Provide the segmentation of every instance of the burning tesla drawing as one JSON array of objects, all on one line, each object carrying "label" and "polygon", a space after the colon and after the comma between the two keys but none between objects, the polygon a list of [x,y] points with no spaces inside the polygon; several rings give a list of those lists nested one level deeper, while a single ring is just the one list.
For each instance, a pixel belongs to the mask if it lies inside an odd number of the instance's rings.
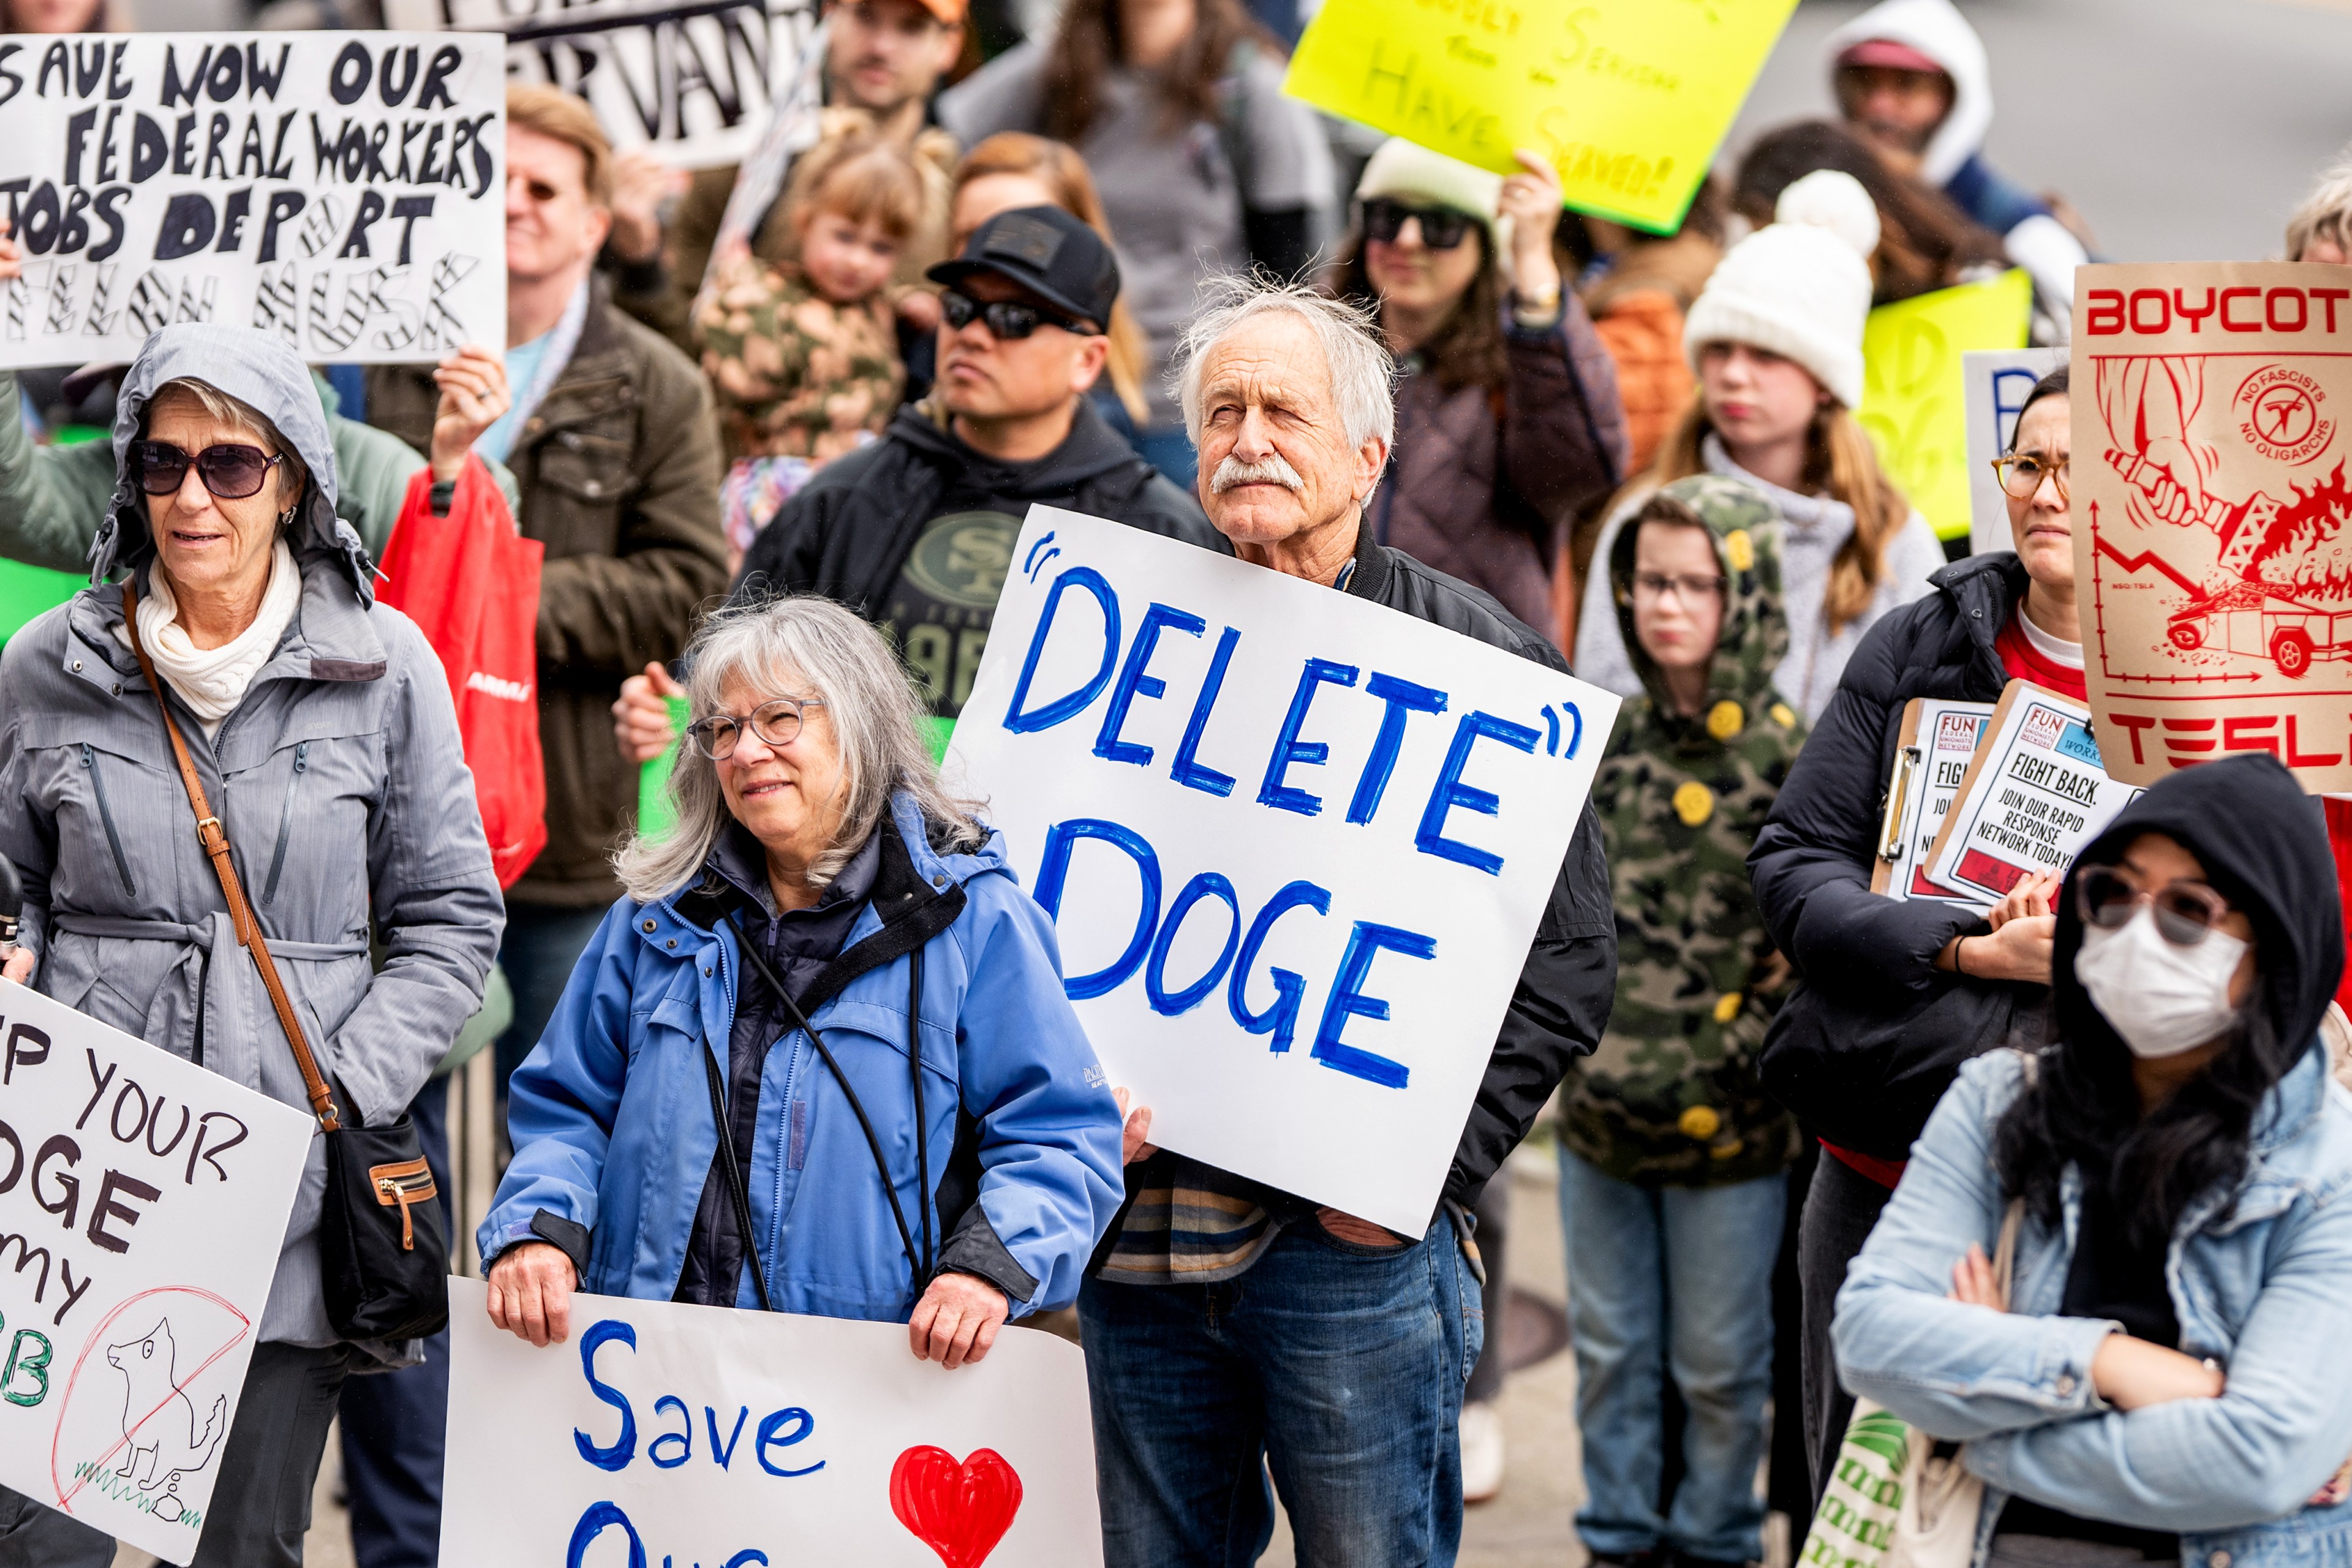
[{"label": "burning tesla drawing", "polygon": [[2137,784],[2232,751],[2266,750],[2296,769],[2312,789],[2352,789],[2352,460],[2339,422],[2352,397],[2352,289],[2339,285],[2340,269],[2278,264],[2184,264],[2089,268],[2079,276],[2074,356],[2072,511],[2089,687],[2113,772]]}]

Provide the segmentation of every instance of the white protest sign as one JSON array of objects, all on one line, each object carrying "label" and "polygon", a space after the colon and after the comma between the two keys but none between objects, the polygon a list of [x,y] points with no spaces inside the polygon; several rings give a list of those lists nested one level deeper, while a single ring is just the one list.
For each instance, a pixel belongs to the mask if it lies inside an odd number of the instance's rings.
[{"label": "white protest sign", "polygon": [[277,332],[308,361],[435,362],[465,342],[505,342],[503,73],[498,39],[442,35],[276,32],[0,37],[0,192],[12,232],[26,249],[23,276],[0,289],[0,368],[131,359],[151,332],[169,323],[204,321]]},{"label": "white protest sign", "polygon": [[509,72],[517,80],[556,85],[587,99],[616,150],[646,149],[674,167],[696,169],[738,163],[749,155],[767,121],[771,103],[789,82],[800,45],[817,22],[814,0],[422,0],[442,26],[504,34]]},{"label": "white protest sign", "polygon": [[2022,680],[2012,680],[2006,689],[1925,865],[1931,881],[1997,903],[2025,878],[2063,874],[2079,852],[2140,790],[2106,775],[2086,706]]},{"label": "white protest sign", "polygon": [[0,980],[0,1484],[176,1564],[195,1553],[314,1125],[309,1117],[12,983]]},{"label": "white protest sign", "polygon": [[1967,351],[1961,357],[1966,424],[1967,462],[1971,503],[1970,551],[1974,553],[2014,549],[2004,498],[1991,462],[2007,450],[2028,394],[2044,375],[2068,363],[2068,349],[2062,346],[2012,350]]},{"label": "white protest sign", "polygon": [[1995,901],[1939,885],[1928,879],[1924,868],[1962,783],[1995,705],[1938,699],[1913,699],[1918,710],[1916,730],[1899,751],[1897,765],[1903,772],[1900,820],[1883,891],[1898,901],[1916,900],[1982,908]]},{"label": "white protest sign", "polygon": [[977,1568],[990,1561],[1032,1568],[1100,1568],[1102,1550],[1084,1354],[1055,1335],[1015,1327],[1002,1331],[984,1361],[951,1371],[913,1358],[904,1325],[574,1295],[569,1342],[538,1349],[488,1323],[482,1283],[452,1279],[450,1404],[439,1560],[444,1568],[643,1568],[651,1562],[725,1568],[809,1563],[895,1568]]},{"label": "white protest sign", "polygon": [[1104,521],[1040,507],[1029,512],[948,761],[949,776],[985,796],[1025,882],[1057,922],[1067,989],[1112,1079],[1154,1110],[1153,1142],[1414,1237],[1425,1228],[1619,707],[1618,698],[1528,660],[1340,592]]}]

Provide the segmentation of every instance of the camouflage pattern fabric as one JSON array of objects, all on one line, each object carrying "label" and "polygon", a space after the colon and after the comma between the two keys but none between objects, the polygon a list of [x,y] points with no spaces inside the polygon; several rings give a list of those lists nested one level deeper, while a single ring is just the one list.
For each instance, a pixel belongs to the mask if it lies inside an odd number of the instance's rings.
[{"label": "camouflage pattern fabric", "polygon": [[[1754,1179],[1784,1169],[1798,1153],[1797,1126],[1761,1089],[1756,1061],[1787,983],[1751,893],[1746,858],[1805,735],[1802,719],[1774,693],[1771,676],[1790,643],[1780,599],[1781,520],[1761,494],[1735,479],[1705,474],[1664,487],[1707,525],[1727,590],[1707,696],[1696,718],[1680,715],[1636,636],[1630,599],[1617,595],[1621,631],[1645,690],[1622,709],[1596,777],[1592,797],[1607,846],[1619,942],[1619,972],[1612,1016],[1594,1054],[1573,1064],[1562,1089],[1561,1132],[1567,1149],[1617,1180],[1701,1186]],[[1631,578],[1639,529],[1621,529],[1606,567],[1620,584]]]},{"label": "camouflage pattern fabric", "polygon": [[794,264],[773,265],[748,257],[724,270],[691,322],[703,369],[711,384],[728,458],[793,456],[817,465],[853,449],[866,434],[880,435],[898,405],[905,379],[887,291],[858,305],[837,305],[818,295]]}]

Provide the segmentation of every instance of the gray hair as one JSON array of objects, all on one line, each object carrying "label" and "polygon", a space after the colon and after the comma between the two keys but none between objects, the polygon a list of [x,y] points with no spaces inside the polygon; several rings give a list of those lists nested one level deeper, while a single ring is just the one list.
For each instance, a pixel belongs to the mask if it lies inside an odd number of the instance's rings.
[{"label": "gray hair", "polygon": [[[895,791],[905,791],[919,805],[934,843],[966,851],[985,843],[988,830],[976,819],[977,803],[951,795],[942,784],[921,727],[929,705],[884,634],[837,602],[815,595],[796,595],[722,609],[707,620],[688,648],[687,692],[696,719],[722,711],[727,687],[739,679],[765,693],[814,696],[823,701],[840,752],[842,815],[835,842],[812,864],[807,879],[821,888],[840,872],[877,826]],[[694,881],[730,817],[714,762],[683,747],[667,790],[676,823],[657,838],[634,832],[613,857],[617,874],[632,899],[650,903]]]},{"label": "gray hair", "polygon": [[1314,331],[1327,362],[1334,401],[1351,447],[1377,436],[1385,445],[1393,443],[1395,417],[1392,386],[1396,363],[1381,339],[1373,310],[1330,296],[1310,286],[1253,275],[1220,278],[1203,285],[1203,307],[1182,331],[1172,374],[1187,430],[1197,447],[1202,437],[1203,376],[1209,353],[1227,336],[1254,318],[1272,312],[1286,313],[1304,321]]},{"label": "gray hair", "polygon": [[2326,238],[2352,250],[2352,147],[2347,147],[2321,174],[2315,187],[2290,217],[2285,233],[2285,258],[2299,261],[2315,239]]}]

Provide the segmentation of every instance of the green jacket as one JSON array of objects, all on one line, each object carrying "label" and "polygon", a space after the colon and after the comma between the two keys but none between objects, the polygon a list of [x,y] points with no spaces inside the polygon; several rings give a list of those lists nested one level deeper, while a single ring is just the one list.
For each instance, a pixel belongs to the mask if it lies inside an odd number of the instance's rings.
[{"label": "green jacket", "polygon": [[[13,372],[0,371],[0,556],[57,571],[81,573],[117,481],[117,465],[111,441],[97,440],[72,446],[40,446],[23,429],[18,380]],[[393,435],[340,416],[338,397],[323,378],[313,375],[326,410],[336,468],[338,515],[353,525],[370,556],[379,558],[402,507],[411,477],[426,463],[415,448]],[[489,465],[512,509],[518,509],[513,478],[503,466]]]},{"label": "green jacket", "polygon": [[[1761,494],[1736,480],[1706,475],[1672,483],[1659,493],[1682,502],[1710,531],[1727,592],[1706,701],[1698,718],[1681,716],[1636,636],[1630,597],[1617,595],[1621,631],[1645,690],[1622,709],[1596,775],[1592,798],[1607,847],[1620,950],[1613,1014],[1594,1055],[1572,1063],[1562,1089],[1562,1138],[1568,1150],[1618,1179],[1698,1186],[1752,1179],[1785,1169],[1799,1149],[1795,1121],[1762,1092],[1756,1063],[1783,987],[1770,981],[1772,947],[1751,892],[1745,860],[1804,737],[1803,721],[1775,694],[1771,678],[1790,642],[1780,600],[1781,520]],[[1639,529],[1621,529],[1606,567],[1617,584],[1630,579]]]}]

